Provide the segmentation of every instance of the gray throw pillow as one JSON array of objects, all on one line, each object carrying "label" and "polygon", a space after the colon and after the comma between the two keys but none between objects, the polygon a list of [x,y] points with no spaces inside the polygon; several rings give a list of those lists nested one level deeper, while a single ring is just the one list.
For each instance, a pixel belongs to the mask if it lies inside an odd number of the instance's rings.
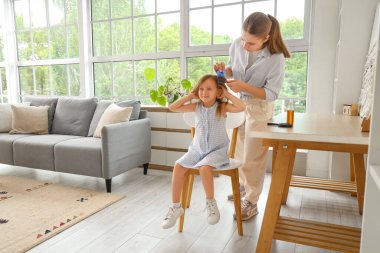
[{"label": "gray throw pillow", "polygon": [[51,97],[33,96],[26,96],[21,100],[24,102],[30,102],[30,105],[33,106],[49,106],[48,115],[48,124],[49,132],[50,134],[52,130],[52,126],[54,118],[56,107],[58,99],[57,97]]},{"label": "gray throw pillow", "polygon": [[94,114],[97,104],[97,98],[59,98],[58,101],[54,118],[53,123],[52,134],[60,134],[82,136],[87,136],[90,124]]},{"label": "gray throw pillow", "polygon": [[123,101],[116,103],[116,104],[121,107],[133,107],[132,113],[130,119],[130,121],[139,119],[140,109],[141,111],[141,106],[140,101],[136,100],[125,100],[127,101]]},{"label": "gray throw pillow", "polygon": [[[102,100],[100,101],[99,101],[97,106],[93,117],[91,122],[88,134],[89,137],[93,136],[93,135],[101,117],[107,108],[114,101],[108,100]],[[130,119],[130,121],[139,119],[139,117],[141,106],[140,101],[136,100],[125,100],[127,101],[116,102],[115,104],[121,107],[131,107],[133,108],[132,113]]]}]

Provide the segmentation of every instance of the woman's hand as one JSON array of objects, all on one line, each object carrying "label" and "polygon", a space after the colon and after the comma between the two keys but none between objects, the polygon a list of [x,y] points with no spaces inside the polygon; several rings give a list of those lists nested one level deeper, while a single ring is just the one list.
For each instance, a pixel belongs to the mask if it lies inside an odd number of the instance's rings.
[{"label": "woman's hand", "polygon": [[240,80],[230,80],[227,82],[227,86],[233,91],[236,92],[245,91],[245,86],[248,85],[244,82]]},{"label": "woman's hand", "polygon": [[215,63],[214,66],[214,70],[215,72],[220,71],[224,72],[225,70],[225,66],[224,62],[219,62],[221,63]]}]

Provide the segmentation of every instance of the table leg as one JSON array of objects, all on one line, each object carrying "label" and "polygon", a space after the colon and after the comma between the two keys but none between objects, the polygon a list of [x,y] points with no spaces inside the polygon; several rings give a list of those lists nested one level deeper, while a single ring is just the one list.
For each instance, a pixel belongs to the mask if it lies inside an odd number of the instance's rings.
[{"label": "table leg", "polygon": [[[355,183],[355,178],[354,163],[354,153],[350,153],[350,181],[353,183]],[[355,193],[351,193],[351,196],[355,197],[358,195]]]},{"label": "table leg", "polygon": [[364,158],[364,154],[360,154],[354,153],[353,155],[353,159],[355,175],[357,190],[357,196],[359,209],[359,213],[362,214],[363,210],[364,193],[365,185],[365,173]]},{"label": "table leg", "polygon": [[294,154],[296,150],[294,143],[288,143],[283,141],[279,141],[278,150],[274,170],[272,174],[272,179],[269,192],[264,216],[261,228],[258,242],[256,250],[256,253],[268,253],[270,252],[272,240],[280,209],[284,188],[286,184],[286,179],[290,169],[289,165],[291,161],[292,154]]},{"label": "table leg", "polygon": [[286,177],[286,181],[283,193],[282,200],[282,204],[286,204],[288,194],[289,190],[290,183],[291,181],[292,175],[295,159],[296,153],[296,149],[295,152],[291,154],[288,171],[288,173]]}]

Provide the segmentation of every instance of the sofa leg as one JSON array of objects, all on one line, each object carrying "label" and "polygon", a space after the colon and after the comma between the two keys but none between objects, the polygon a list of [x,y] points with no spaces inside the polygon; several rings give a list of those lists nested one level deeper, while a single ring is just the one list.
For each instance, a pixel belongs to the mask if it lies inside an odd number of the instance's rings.
[{"label": "sofa leg", "polygon": [[112,179],[112,178],[108,179],[105,179],[107,192],[110,193],[111,193]]},{"label": "sofa leg", "polygon": [[144,169],[144,175],[146,175],[148,170],[149,163],[147,163],[143,165]]}]

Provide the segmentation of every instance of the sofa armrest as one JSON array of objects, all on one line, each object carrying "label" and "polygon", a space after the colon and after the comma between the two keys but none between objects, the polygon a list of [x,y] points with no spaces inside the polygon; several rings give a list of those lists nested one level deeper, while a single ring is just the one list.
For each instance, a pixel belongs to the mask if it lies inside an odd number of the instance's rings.
[{"label": "sofa armrest", "polygon": [[150,162],[151,152],[151,134],[150,119],[146,118],[137,120],[109,125],[102,128],[102,150],[103,174],[106,179],[120,174],[128,170],[149,162]]}]

